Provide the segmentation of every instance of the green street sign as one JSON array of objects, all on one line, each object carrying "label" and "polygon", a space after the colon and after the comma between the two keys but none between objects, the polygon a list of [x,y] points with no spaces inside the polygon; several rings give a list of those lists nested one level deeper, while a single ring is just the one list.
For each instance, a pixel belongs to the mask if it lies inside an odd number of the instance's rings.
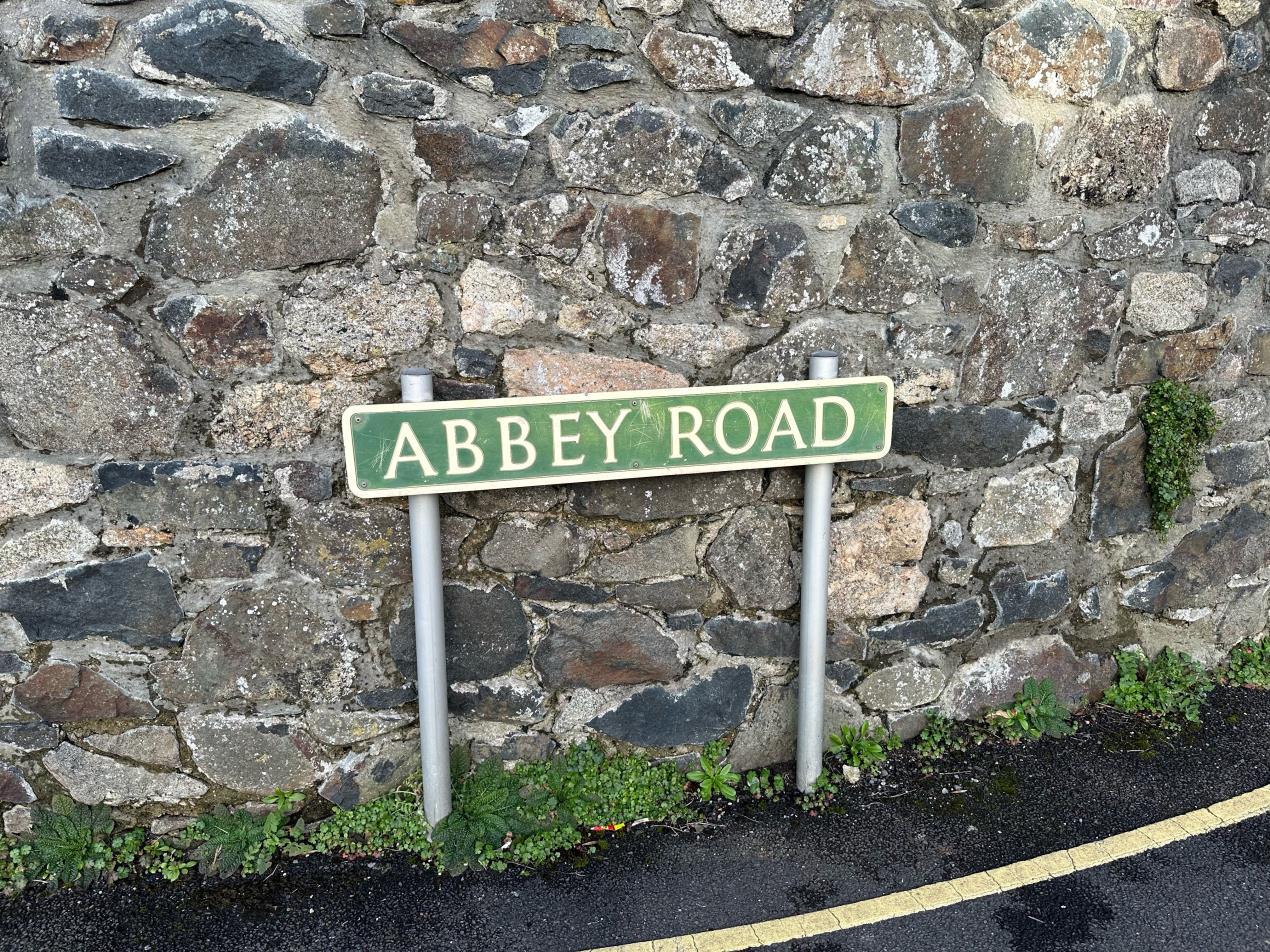
[{"label": "green street sign", "polygon": [[343,433],[350,487],[358,497],[382,497],[797,465],[877,458],[888,453],[891,437],[893,386],[889,377],[862,377],[746,385],[562,396],[355,406],[344,412]]}]

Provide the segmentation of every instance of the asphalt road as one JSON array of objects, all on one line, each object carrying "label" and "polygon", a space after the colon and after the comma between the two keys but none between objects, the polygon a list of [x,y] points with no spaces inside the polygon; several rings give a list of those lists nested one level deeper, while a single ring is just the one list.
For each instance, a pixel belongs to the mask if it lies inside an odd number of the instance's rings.
[{"label": "asphalt road", "polygon": [[[453,950],[457,952],[563,952],[711,929],[814,910],[983,870],[1155,822],[1270,783],[1270,692],[1219,691],[1201,728],[1179,736],[1161,734],[1115,712],[1098,710],[1076,738],[1012,747],[995,743],[941,764],[939,775],[924,779],[912,764],[898,763],[882,781],[856,787],[829,815],[808,818],[787,807],[747,806],[718,828],[697,832],[647,831],[611,838],[602,860],[577,868],[565,865],[536,876],[482,875],[450,880],[398,861],[344,862],[311,859],[292,862],[264,881],[167,884],[133,883],[81,892],[37,893],[0,906],[0,951],[106,950]],[[1257,820],[1145,856],[1015,893],[789,946],[802,952],[833,949],[1050,950],[1237,950],[1270,948],[1270,822]]]}]

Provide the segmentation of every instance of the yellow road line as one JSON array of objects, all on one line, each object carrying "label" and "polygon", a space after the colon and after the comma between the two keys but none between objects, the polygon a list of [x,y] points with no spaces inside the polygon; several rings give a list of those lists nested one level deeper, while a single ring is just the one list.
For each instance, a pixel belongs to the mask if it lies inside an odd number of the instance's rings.
[{"label": "yellow road line", "polygon": [[1006,892],[1144,853],[1270,812],[1270,784],[1204,808],[1106,838],[974,874],[817,911],[733,927],[592,950],[596,952],[735,952],[838,932]]}]

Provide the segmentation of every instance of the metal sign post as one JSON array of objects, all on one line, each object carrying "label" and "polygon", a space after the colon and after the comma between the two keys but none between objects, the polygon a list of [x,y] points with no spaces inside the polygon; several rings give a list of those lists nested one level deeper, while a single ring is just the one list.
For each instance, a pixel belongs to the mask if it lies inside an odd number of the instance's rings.
[{"label": "metal sign post", "polygon": [[[448,709],[448,681],[446,673],[439,496],[430,494],[409,496],[409,512],[420,736],[425,813],[430,826],[434,827],[451,812],[451,784],[449,760]],[[402,400],[406,403],[430,402],[433,397],[433,375],[428,369],[405,369],[401,377]]]},{"label": "metal sign post", "polygon": [[409,496],[410,529],[424,805],[428,821],[433,827],[452,811],[438,493],[806,465],[797,779],[800,789],[810,791],[820,773],[822,749],[829,521],[833,463],[878,458],[890,451],[893,384],[887,377],[838,378],[838,356],[831,351],[813,354],[809,380],[739,385],[433,403],[432,372],[415,368],[401,372],[402,404],[349,407],[342,422],[349,488],[360,498]]},{"label": "metal sign post", "polygon": [[[833,463],[818,463],[806,467],[804,481],[802,569],[800,616],[799,679],[796,773],[797,786],[803,792],[811,792],[822,770],[827,622],[827,592]],[[839,370],[839,355],[832,351],[818,351],[811,356],[809,378],[815,380],[837,378]]]}]

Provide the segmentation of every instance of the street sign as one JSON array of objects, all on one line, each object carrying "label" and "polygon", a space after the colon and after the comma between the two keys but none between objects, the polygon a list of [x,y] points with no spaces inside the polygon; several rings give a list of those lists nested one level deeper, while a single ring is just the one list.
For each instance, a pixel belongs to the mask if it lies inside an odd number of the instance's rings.
[{"label": "street sign", "polygon": [[580,395],[355,406],[345,412],[342,426],[351,492],[362,497],[397,496],[823,463],[878,458],[889,452],[893,385],[887,377],[855,378]]}]

